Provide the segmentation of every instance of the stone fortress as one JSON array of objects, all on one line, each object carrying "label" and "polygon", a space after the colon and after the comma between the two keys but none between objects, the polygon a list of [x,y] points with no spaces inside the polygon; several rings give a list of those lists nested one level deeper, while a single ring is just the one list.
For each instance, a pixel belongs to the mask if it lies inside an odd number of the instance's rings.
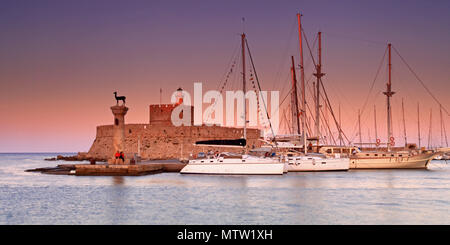
[{"label": "stone fortress", "polygon": [[[87,154],[87,157],[107,160],[112,158],[117,150],[121,149],[125,154],[129,158],[137,156],[144,160],[163,159],[178,159],[185,160],[192,156],[196,156],[199,152],[215,151],[242,152],[242,147],[220,147],[202,146],[194,145],[196,141],[205,140],[237,139],[243,137],[243,129],[239,128],[215,126],[173,126],[171,119],[171,115],[174,108],[182,103],[182,98],[178,98],[176,104],[158,104],[149,106],[149,124],[125,124],[125,115],[128,109],[127,107],[118,105],[110,107],[115,117],[113,125],[107,125],[97,126],[95,139]],[[260,139],[260,129],[247,129],[247,148],[261,147],[262,142]],[[191,114],[193,111],[193,107],[191,107]]]}]

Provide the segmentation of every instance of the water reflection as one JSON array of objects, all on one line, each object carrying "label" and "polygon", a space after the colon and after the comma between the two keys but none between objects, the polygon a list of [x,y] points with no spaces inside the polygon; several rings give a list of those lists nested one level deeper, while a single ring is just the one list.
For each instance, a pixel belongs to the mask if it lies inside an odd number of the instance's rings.
[{"label": "water reflection", "polygon": [[125,181],[124,177],[122,176],[114,176],[112,177],[113,183],[113,185],[117,185],[115,186],[119,185],[122,186],[120,185],[124,185]]},{"label": "water reflection", "polygon": [[125,185],[125,177],[121,176],[113,176],[112,179],[113,185],[109,188],[107,188],[107,193],[106,200],[112,200],[106,207],[109,211],[108,216],[111,224],[126,224],[128,217],[127,212],[130,211],[125,208],[130,204],[127,203],[128,195],[128,189]]},{"label": "water reflection", "polygon": [[[4,160],[0,164],[0,224],[197,224],[450,224],[450,166],[442,162],[434,162],[430,166],[431,171],[416,170],[390,170],[311,173],[289,173],[282,176],[250,176],[184,175],[176,173],[164,173],[146,176],[118,176],[110,177],[94,176],[82,177],[78,176],[46,175],[35,173],[25,173],[24,169],[53,166],[59,163],[43,161],[44,155],[14,155],[3,155]],[[43,203],[54,208],[43,210]]]}]

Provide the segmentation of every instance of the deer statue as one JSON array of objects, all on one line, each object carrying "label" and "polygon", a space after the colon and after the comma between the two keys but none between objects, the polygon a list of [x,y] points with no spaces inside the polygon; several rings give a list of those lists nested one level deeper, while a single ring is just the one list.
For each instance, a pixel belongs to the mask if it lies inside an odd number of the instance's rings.
[{"label": "deer statue", "polygon": [[123,102],[123,105],[125,105],[125,101],[126,97],[124,96],[117,96],[117,92],[114,92],[115,98],[117,102],[117,106],[118,105],[120,100],[124,101]]}]

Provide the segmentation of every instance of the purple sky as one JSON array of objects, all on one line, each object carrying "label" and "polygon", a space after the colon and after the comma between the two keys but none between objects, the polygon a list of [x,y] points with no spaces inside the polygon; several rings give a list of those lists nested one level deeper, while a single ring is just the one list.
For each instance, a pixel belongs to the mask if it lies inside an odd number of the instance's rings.
[{"label": "purple sky", "polygon": [[[148,123],[148,104],[159,103],[159,88],[163,89],[163,102],[168,103],[171,92],[180,86],[189,91],[193,90],[193,82],[202,81],[207,89],[217,89],[243,29],[247,34],[264,90],[281,90],[289,84],[289,61],[291,54],[298,60],[298,45],[295,13],[303,12],[303,25],[311,44],[318,30],[323,32],[323,56],[324,82],[336,107],[341,104],[343,115],[343,126],[349,136],[353,137],[357,110],[362,106],[388,42],[392,43],[446,108],[450,111],[450,45],[450,1],[112,1],[39,1],[3,0],[0,9],[0,88],[2,92],[0,107],[4,115],[0,120],[0,152],[46,151],[87,151],[95,137],[95,126],[111,123],[113,117],[108,107],[114,103],[112,92],[116,90],[127,96],[129,111],[127,122]],[[416,104],[421,102],[423,143],[428,139],[429,111],[433,107],[433,142],[440,144],[440,134],[438,106],[406,68],[397,55],[393,56],[393,88],[397,93],[394,99],[394,134],[399,135],[399,103],[403,97],[407,105],[407,122],[412,141],[416,140]],[[368,104],[368,112],[363,115],[363,137],[368,138],[368,130],[372,131],[372,108],[375,103],[378,109],[379,135],[384,133],[385,98],[380,94],[386,81],[386,69],[384,65]],[[308,78],[312,71],[309,57],[305,54]],[[449,116],[445,115],[446,129],[450,131]],[[246,20],[243,28],[242,17]]]}]

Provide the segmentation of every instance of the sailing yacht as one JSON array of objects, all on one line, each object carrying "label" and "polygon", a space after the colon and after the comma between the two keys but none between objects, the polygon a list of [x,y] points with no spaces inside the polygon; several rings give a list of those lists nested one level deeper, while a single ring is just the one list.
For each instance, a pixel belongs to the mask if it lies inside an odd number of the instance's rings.
[{"label": "sailing yacht", "polygon": [[446,160],[444,161],[450,160],[450,147],[445,147],[447,148],[438,148],[437,151],[441,153],[435,157],[434,160]]},{"label": "sailing yacht", "polygon": [[[285,143],[278,146],[278,148],[288,148],[289,152],[284,154],[283,160],[286,165],[287,172],[314,171],[345,171],[349,169],[349,158],[337,156],[329,156],[319,153],[308,153],[307,144],[307,139],[305,130],[306,120],[306,108],[305,85],[303,59],[302,37],[301,14],[297,14],[299,38],[300,56],[300,75],[302,91],[302,103],[300,116],[298,116],[299,109],[297,95],[297,85],[293,55],[291,58],[292,62],[292,66],[291,70],[292,74],[292,102],[293,106],[292,121],[293,125],[297,130],[297,135],[300,135],[303,152],[299,152],[298,141],[291,141],[291,145]],[[320,135],[319,125],[320,115],[319,95],[321,78],[324,75],[321,71],[321,33],[319,32],[318,40],[319,48],[319,61],[316,67],[316,73],[314,74],[317,78],[316,109],[316,135]],[[317,137],[317,150],[319,147],[318,142],[320,137]],[[300,131],[300,123],[298,119],[300,117],[302,126]]]},{"label": "sailing yacht", "polygon": [[220,174],[227,175],[231,174],[236,175],[282,175],[285,171],[285,165],[280,160],[280,158],[269,157],[265,158],[243,154],[235,154],[224,152],[217,156],[209,158],[190,160],[188,164],[182,169],[180,173],[187,174],[187,173],[196,174]]},{"label": "sailing yacht", "polygon": [[350,169],[399,169],[397,168],[405,169],[426,169],[429,162],[436,156],[443,153],[439,151],[430,151],[412,148],[410,149],[405,149],[396,151],[391,148],[394,144],[394,137],[392,136],[391,123],[392,114],[391,109],[390,98],[396,93],[391,90],[391,45],[389,42],[388,47],[388,52],[389,56],[388,67],[389,76],[386,92],[382,92],[387,96],[387,127],[388,139],[387,148],[373,151],[355,151],[350,156]]},{"label": "sailing yacht", "polygon": [[279,144],[276,148],[282,157],[281,156],[281,161],[285,163],[285,172],[299,172],[322,171],[345,171],[349,170],[350,166],[350,160],[347,155],[343,154],[331,154],[309,152],[306,149],[306,154],[298,150],[303,149],[303,145],[299,146],[292,143],[286,142],[276,142]]},{"label": "sailing yacht", "polygon": [[396,152],[390,151],[358,152],[351,156],[350,157],[350,168],[353,169],[426,169],[430,161],[436,156],[441,153],[429,151],[422,152],[415,150],[399,151]]},{"label": "sailing yacht", "polygon": [[329,158],[325,155],[320,153],[309,153],[309,154],[297,156],[287,156],[285,160],[287,163],[287,171],[290,172],[313,171],[347,171],[349,168],[349,158]]},{"label": "sailing yacht", "polygon": [[[179,172],[183,174],[210,174],[233,175],[237,174],[252,175],[281,175],[286,171],[285,164],[282,162],[280,157],[264,157],[254,156],[247,154],[236,154],[224,152],[216,155],[201,159],[195,159],[189,160],[188,164]],[[244,111],[244,130],[244,139],[228,140],[215,140],[196,142],[198,144],[208,145],[208,144],[217,146],[227,144],[228,146],[233,145],[236,147],[246,147],[246,126],[247,122],[246,107],[246,103],[243,103]],[[245,48],[246,40],[245,33],[241,34],[242,48],[242,67],[243,91],[244,97],[246,93],[245,62]]]}]

